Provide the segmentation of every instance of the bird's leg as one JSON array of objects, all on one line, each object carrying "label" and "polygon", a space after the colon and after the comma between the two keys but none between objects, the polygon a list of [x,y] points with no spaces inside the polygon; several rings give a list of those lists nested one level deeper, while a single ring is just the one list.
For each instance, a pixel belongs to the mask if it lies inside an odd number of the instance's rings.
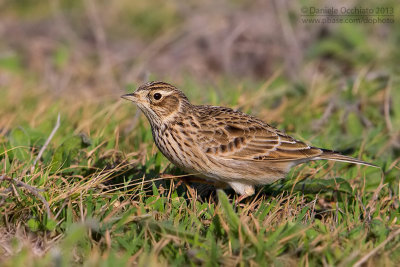
[{"label": "bird's leg", "polygon": [[181,179],[179,179],[177,185],[176,183],[176,187],[179,187],[183,182],[183,180]]},{"label": "bird's leg", "polygon": [[240,202],[244,199],[250,196],[247,194],[243,194],[239,196],[235,201],[235,207],[237,207]]},{"label": "bird's leg", "polygon": [[[189,183],[193,181],[198,182],[202,181],[198,178],[194,177],[178,177],[168,174],[161,174],[160,177],[162,178],[171,179],[175,180],[178,179],[178,183],[173,187],[179,187],[182,183],[186,185],[187,190],[194,199],[196,196],[195,190],[191,187]],[[202,182],[204,183],[204,179]],[[192,178],[194,179],[192,180],[191,178]]]},{"label": "bird's leg", "polygon": [[193,200],[196,199],[197,199],[197,195],[196,190],[192,187],[185,181],[184,182],[185,184],[188,192],[189,192]]},{"label": "bird's leg", "polygon": [[175,187],[173,188],[179,187],[182,183],[182,182],[186,184],[186,182],[182,179],[178,179],[180,178],[170,174],[163,174],[165,173],[159,175],[161,176],[159,177],[167,179],[178,180],[177,184],[173,186]]},{"label": "bird's leg", "polygon": [[212,181],[202,178],[195,176],[190,176],[182,178],[184,179],[188,182],[204,184],[213,185],[215,186],[217,183],[217,182]]},{"label": "bird's leg", "polygon": [[174,188],[176,188],[183,184],[186,186],[187,190],[193,198],[197,198],[197,191],[199,188],[194,187],[194,189],[190,183],[194,183],[210,185],[216,188],[217,189],[224,189],[230,187],[227,183],[219,181],[214,181],[195,176],[194,175],[190,176],[178,177],[168,174],[160,174],[160,177],[163,178],[169,179],[178,180],[177,184],[174,184]]},{"label": "bird's leg", "polygon": [[202,178],[195,176],[191,175],[193,176],[178,177],[168,174],[160,174],[161,179],[162,178],[178,180],[178,182],[176,186],[178,186],[182,184],[182,182],[186,184],[189,183],[196,183],[212,185],[216,187],[217,188],[226,188],[228,185],[226,183],[222,182],[213,181]]},{"label": "bird's leg", "polygon": [[189,184],[191,181],[185,178],[180,178],[176,186],[177,187],[183,183],[186,186],[187,190],[190,194],[192,198],[192,199],[196,199],[197,197],[197,195],[195,189]]}]

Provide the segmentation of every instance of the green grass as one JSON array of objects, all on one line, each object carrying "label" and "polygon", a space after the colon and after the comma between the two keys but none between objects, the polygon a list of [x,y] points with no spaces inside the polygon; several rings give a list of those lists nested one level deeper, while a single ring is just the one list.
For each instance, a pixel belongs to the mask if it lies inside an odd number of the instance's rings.
[{"label": "green grass", "polygon": [[[81,48],[78,43],[61,41],[42,59],[48,68],[41,69],[23,53],[3,53],[0,60],[0,266],[67,266],[71,265],[104,266],[136,265],[143,266],[219,265],[262,266],[325,265],[344,266],[365,263],[369,266],[395,266],[400,260],[400,104],[398,65],[400,55],[398,51],[399,35],[395,24],[387,41],[376,46],[379,34],[371,31],[373,25],[339,25],[327,38],[316,38],[306,52],[296,80],[289,79],[279,64],[276,72],[262,79],[240,78],[219,74],[209,80],[185,74],[175,81],[153,72],[150,79],[164,79],[180,87],[194,103],[230,106],[259,117],[295,137],[319,147],[336,150],[378,165],[381,169],[334,162],[321,161],[300,165],[293,169],[284,180],[259,188],[256,195],[235,206],[236,195],[230,190],[200,194],[204,188],[195,186],[194,194],[178,182],[185,174],[170,164],[155,148],[148,123],[143,115],[136,116],[136,107],[118,98],[123,91],[107,91],[107,77],[96,72],[100,59],[93,54],[74,54]],[[104,16],[106,30],[119,36],[124,28],[132,29],[145,41],[182,23],[183,17],[175,16],[178,9],[173,5],[163,7],[149,17],[142,15],[155,7],[143,3],[137,11],[135,4],[115,4],[112,11],[99,4],[110,16]],[[21,7],[16,4],[9,13],[27,20],[34,9],[33,17],[50,16],[52,8],[41,11],[34,5]],[[62,1],[60,6],[78,18],[83,11],[81,5]],[[45,144],[56,124],[59,113],[61,124],[46,147]],[[163,173],[176,175],[176,179],[161,179]],[[133,81],[128,87],[130,91],[140,84]],[[90,43],[92,51],[97,51],[95,43]],[[45,146],[43,153],[38,159],[39,151]]]},{"label": "green grass", "polygon": [[[338,163],[317,162],[299,166],[284,180],[260,189],[260,194],[235,207],[232,201],[235,197],[230,190],[228,198],[222,191],[205,198],[194,198],[183,186],[175,187],[176,181],[158,179],[161,172],[179,174],[155,149],[147,121],[142,117],[131,126],[135,107],[118,99],[105,98],[78,102],[66,98],[54,99],[46,93],[27,92],[17,99],[10,90],[3,90],[1,131],[0,172],[7,178],[0,183],[2,190],[1,253],[8,256],[2,259],[2,264],[8,266],[22,265],[32,261],[36,264],[77,263],[109,265],[118,262],[122,264],[143,263],[179,265],[188,263],[205,265],[250,263],[282,265],[301,264],[351,265],[383,243],[368,262],[392,264],[399,260],[399,155],[390,138],[384,115],[380,112],[385,88],[381,83],[363,82],[363,89],[357,94],[345,90],[339,94],[338,107],[319,130],[312,129],[313,120],[321,116],[329,99],[312,102],[317,94],[329,94],[331,80],[325,79],[327,89],[316,87],[296,97],[290,97],[297,89],[284,82],[274,82],[267,88],[244,93],[248,96],[262,95],[252,108],[261,114],[281,110],[271,121],[281,121],[284,128],[295,129],[298,137],[323,147],[344,150],[349,154],[382,166],[383,173],[378,169]],[[35,167],[33,162],[54,126],[59,112],[61,116],[60,127]],[[25,187],[14,181],[21,181],[37,188],[49,204],[51,216],[48,215],[42,200]],[[267,96],[283,86],[288,90],[277,96],[286,108],[270,107],[272,100]],[[235,87],[221,85],[222,98],[216,101],[221,102],[230,97]],[[361,113],[345,108],[356,99],[363,99]],[[390,118],[393,127],[398,125],[399,115],[394,109]],[[373,127],[365,127],[359,118],[361,114],[373,123]],[[392,102],[400,101],[398,94],[392,90]],[[185,91],[191,92],[190,87],[181,84]],[[235,103],[240,106],[245,99]]]}]

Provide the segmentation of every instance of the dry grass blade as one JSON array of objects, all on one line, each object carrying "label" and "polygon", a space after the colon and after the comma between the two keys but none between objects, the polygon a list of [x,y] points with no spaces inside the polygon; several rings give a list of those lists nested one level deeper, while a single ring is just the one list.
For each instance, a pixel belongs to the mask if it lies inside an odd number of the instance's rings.
[{"label": "dry grass blade", "polygon": [[57,117],[57,120],[55,125],[52,131],[47,139],[45,143],[40,150],[38,154],[33,163],[32,169],[34,169],[38,161],[39,161],[47,147],[52,139],[56,133],[58,129],[60,126],[60,112]]},{"label": "dry grass blade", "polygon": [[6,176],[0,176],[0,181],[3,180],[9,181],[11,183],[19,187],[22,187],[29,191],[32,194],[41,200],[41,201],[44,205],[47,213],[48,218],[53,218],[52,212],[51,212],[49,203],[46,200],[39,192],[44,190],[42,190],[38,189],[23,182]]},{"label": "dry grass blade", "polygon": [[400,235],[400,229],[398,229],[398,230],[389,235],[384,241],[359,260],[352,266],[357,267],[364,265],[363,264],[365,263],[373,256],[381,250],[386,244],[399,235]]}]

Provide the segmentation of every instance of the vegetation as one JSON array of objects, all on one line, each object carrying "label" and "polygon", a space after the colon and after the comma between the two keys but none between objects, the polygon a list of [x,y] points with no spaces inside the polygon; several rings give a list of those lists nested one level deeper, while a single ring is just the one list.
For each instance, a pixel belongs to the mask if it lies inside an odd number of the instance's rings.
[{"label": "vegetation", "polygon": [[[257,116],[298,138],[319,147],[333,149],[378,165],[381,169],[347,164],[320,161],[298,166],[285,179],[259,189],[258,194],[235,206],[236,196],[232,190],[216,191],[193,184],[194,191],[179,182],[186,175],[170,164],[155,148],[147,120],[129,103],[119,99],[119,95],[136,87],[153,59],[150,51],[138,58],[128,56],[146,44],[161,53],[177,35],[190,17],[174,4],[168,6],[155,2],[153,6],[140,5],[140,9],[134,9],[136,1],[117,1],[110,7],[99,1],[87,0],[80,3],[56,1],[54,5],[5,2],[0,13],[9,30],[12,34],[0,41],[0,264],[4,266],[133,265],[149,266],[178,265],[355,265],[396,265],[400,260],[400,104],[400,96],[398,71],[400,30],[398,25],[367,25],[349,24],[337,25],[321,35],[316,34],[302,50],[299,65],[294,77],[285,64],[274,61],[261,76],[256,72],[240,76],[229,66],[225,69],[209,69],[198,77],[194,71],[170,72],[169,67],[151,71],[149,80],[163,79],[181,88],[195,104],[204,103],[234,107]],[[120,50],[122,34],[131,34],[134,50]],[[246,1],[236,1],[225,6],[232,12],[243,9]],[[142,16],[158,4],[162,7],[154,16]],[[73,23],[89,20],[82,29]],[[54,28],[63,29],[64,35],[53,34]],[[102,30],[109,38],[108,43],[102,39]],[[55,14],[57,24],[47,21]],[[161,174],[172,174],[175,178],[163,178]],[[204,7],[190,6],[196,11]],[[183,45],[178,40],[171,45]]]}]

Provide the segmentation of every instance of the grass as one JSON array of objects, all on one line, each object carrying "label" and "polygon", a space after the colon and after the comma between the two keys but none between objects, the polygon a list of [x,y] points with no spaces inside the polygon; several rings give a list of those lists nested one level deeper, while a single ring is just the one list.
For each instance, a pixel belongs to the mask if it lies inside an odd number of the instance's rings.
[{"label": "grass", "polygon": [[[340,265],[395,266],[400,260],[400,144],[400,96],[398,72],[398,35],[395,30],[378,52],[374,46],[377,36],[364,25],[344,25],[326,38],[316,39],[306,52],[297,80],[288,79],[283,66],[262,79],[238,78],[225,74],[209,81],[186,74],[175,82],[168,75],[152,74],[149,79],[165,79],[181,88],[195,104],[215,104],[234,107],[257,116],[298,138],[319,147],[336,150],[378,165],[382,169],[323,161],[300,165],[290,172],[286,179],[257,189],[257,194],[237,206],[233,204],[236,195],[230,190],[209,193],[201,185],[193,192],[177,182],[186,175],[170,164],[156,149],[147,120],[130,104],[118,98],[124,91],[107,91],[111,77],[94,71],[97,61],[92,54],[75,56],[78,44],[60,42],[44,61],[50,69],[38,68],[21,53],[5,53],[0,60],[0,266],[59,266],[80,265],[93,266],[130,265],[149,266],[204,265],[262,265],[290,266]],[[168,7],[153,21],[151,17],[138,17],[132,22],[146,41],[159,31],[160,18],[165,11],[171,28],[182,22],[173,16],[175,9]],[[163,173],[174,174],[175,179],[160,178]],[[133,81],[126,90],[132,90],[139,84]],[[43,15],[33,6],[35,17]],[[142,10],[152,8],[143,4]],[[56,128],[58,115],[61,123]],[[82,7],[70,6],[68,10]]]},{"label": "grass", "polygon": [[[271,83],[270,87],[252,92],[247,96],[262,95],[252,109],[264,106],[268,115],[269,94],[274,94],[274,87],[287,86],[286,93],[280,96],[285,109],[273,107],[271,113],[277,112],[285,127],[302,134],[297,136],[319,146],[342,150],[383,167],[382,170],[339,163],[317,162],[297,167],[286,179],[261,189],[259,195],[236,207],[232,204],[233,194],[229,190],[229,199],[223,191],[205,198],[194,197],[183,186],[175,187],[176,181],[159,179],[160,172],[179,174],[155,149],[147,121],[141,116],[137,121],[131,121],[136,109],[121,100],[106,98],[70,102],[67,98],[55,99],[46,93],[27,92],[16,98],[11,90],[6,90],[2,103],[1,171],[3,178],[1,244],[3,256],[2,264],[8,266],[22,265],[32,261],[36,264],[81,263],[92,265],[116,263],[127,264],[197,264],[208,265],[238,263],[286,265],[353,264],[382,244],[385,244],[367,259],[369,263],[394,264],[399,258],[399,177],[398,150],[393,148],[384,116],[378,111],[384,103],[384,88],[379,85],[368,84],[370,91],[359,90],[359,94],[371,95],[363,100],[364,111],[347,111],[337,108],[321,128],[314,131],[311,127],[324,111],[328,97],[323,103],[306,101],[319,93],[320,86],[298,97],[286,97],[297,90],[286,85]],[[56,123],[58,112],[61,117],[60,127],[35,166],[34,161]],[[337,103],[348,102],[363,97],[343,90]],[[362,113],[375,123],[373,127],[365,127],[360,119]],[[17,181],[39,188],[35,194]],[[42,200],[36,194],[42,195],[51,208],[49,215]],[[302,117],[299,121],[291,115],[294,110],[301,111]],[[243,97],[236,105],[246,108],[246,101]],[[393,125],[399,116],[395,113],[389,119]],[[230,90],[221,90],[229,99]],[[181,86],[189,91],[191,87]]]}]

